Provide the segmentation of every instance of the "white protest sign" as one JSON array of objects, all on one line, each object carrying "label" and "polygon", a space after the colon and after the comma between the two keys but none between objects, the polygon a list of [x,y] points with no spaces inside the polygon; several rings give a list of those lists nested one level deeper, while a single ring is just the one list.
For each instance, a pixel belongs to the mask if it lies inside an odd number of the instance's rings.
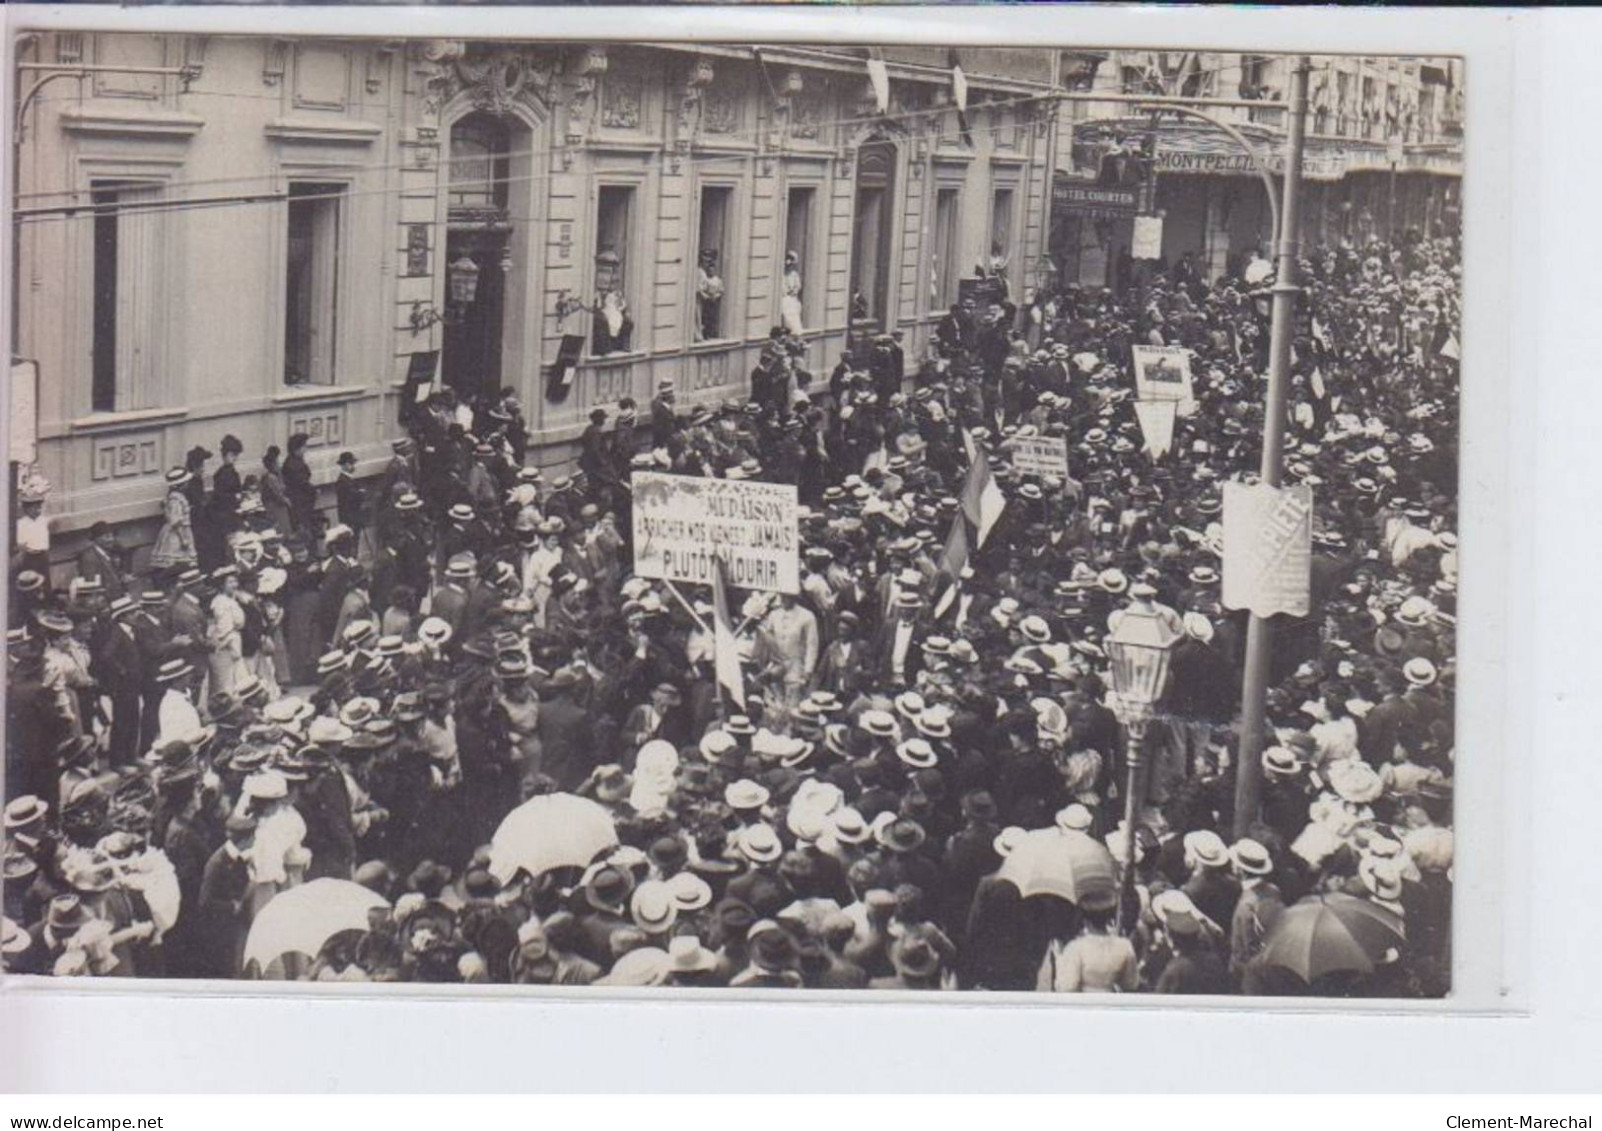
[{"label": "white protest sign", "polygon": [[37,461],[38,365],[33,360],[13,362],[11,368],[9,398],[9,461],[28,466]]},{"label": "white protest sign", "polygon": [[1222,603],[1226,609],[1246,609],[1263,618],[1281,613],[1305,617],[1310,611],[1310,575],[1313,490],[1305,484],[1279,489],[1263,484],[1250,485],[1234,482],[1223,485],[1223,525],[1224,529]]},{"label": "white protest sign", "polygon": [[1011,452],[1013,469],[1022,475],[1053,476],[1061,479],[1067,476],[1067,444],[1065,438],[1033,436],[1029,437],[1015,437],[1006,444]]},{"label": "white protest sign", "polygon": [[1182,347],[1136,345],[1132,347],[1138,400],[1177,400],[1179,415],[1188,417],[1194,413],[1196,406],[1194,398],[1191,368],[1191,351]]},{"label": "white protest sign", "polygon": [[795,486],[744,480],[724,480],[637,470],[632,473],[634,569],[639,576],[670,581],[712,585],[715,558],[724,561],[728,583],[739,588],[797,594],[799,590],[797,495]]},{"label": "white protest sign", "polygon": [[1163,219],[1159,216],[1138,215],[1134,217],[1130,258],[1138,260],[1155,260],[1161,258],[1161,249],[1163,229]]},{"label": "white protest sign", "polygon": [[1159,459],[1171,449],[1175,425],[1177,402],[1169,400],[1135,401],[1136,414],[1144,437],[1146,449],[1154,459]]}]

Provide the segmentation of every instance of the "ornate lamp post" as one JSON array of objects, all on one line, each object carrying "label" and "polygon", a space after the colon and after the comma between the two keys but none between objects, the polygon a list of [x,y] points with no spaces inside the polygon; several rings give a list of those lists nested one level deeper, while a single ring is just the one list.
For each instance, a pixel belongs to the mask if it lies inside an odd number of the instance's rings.
[{"label": "ornate lamp post", "polygon": [[[1184,636],[1152,602],[1156,592],[1147,585],[1132,587],[1130,604],[1118,614],[1104,645],[1111,662],[1111,683],[1121,706],[1126,735],[1127,780],[1125,784],[1122,891],[1125,895],[1133,889],[1135,856],[1135,825],[1142,793],[1144,764],[1143,744],[1149,722],[1168,689],[1171,672],[1171,650]],[[1120,899],[1120,919],[1124,901]]]}]

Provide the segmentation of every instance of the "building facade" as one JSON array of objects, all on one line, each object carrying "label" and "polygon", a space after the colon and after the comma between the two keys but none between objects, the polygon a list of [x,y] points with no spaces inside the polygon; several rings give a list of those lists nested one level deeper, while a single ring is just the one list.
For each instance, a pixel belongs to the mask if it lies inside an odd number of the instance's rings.
[{"label": "building facade", "polygon": [[53,485],[47,509],[61,557],[94,519],[129,525],[129,544],[154,534],[165,473],[193,447],[239,436],[247,475],[268,446],[304,431],[315,476],[330,483],[338,453],[351,450],[365,473],[382,467],[415,375],[473,393],[509,385],[519,395],[541,465],[566,462],[592,408],[647,401],[660,380],[675,381],[682,405],[740,396],[787,295],[797,299],[810,368],[823,379],[853,337],[901,329],[914,359],[974,265],[1002,269],[1020,292],[1044,263],[1055,146],[1055,51],[964,50],[967,113],[957,115],[951,61],[945,49],[885,50],[882,89],[863,49],[480,43],[54,33],[24,39],[20,92],[49,77],[23,108],[18,153],[15,356],[38,366],[37,468]]},{"label": "building facade", "polygon": [[[1129,102],[1067,101],[1059,119],[1051,247],[1063,277],[1087,285],[1121,285],[1132,271],[1133,213],[1147,205],[1163,219],[1161,259],[1171,265],[1188,255],[1205,277],[1216,278],[1254,253],[1271,256],[1273,212],[1258,168],[1237,139],[1215,123],[1171,112],[1153,117]],[[1461,59],[1319,56],[1312,59],[1306,132],[1301,240],[1311,246],[1413,229],[1432,233],[1457,226],[1460,201],[1463,101]],[[1063,84],[1080,95],[1150,95],[1279,101],[1288,99],[1292,57],[1195,52],[1065,52],[1058,68]],[[1285,114],[1275,108],[1209,107],[1204,112],[1237,131],[1277,182],[1283,169]],[[1155,199],[1146,202],[1108,166],[1137,153],[1155,165]],[[1128,182],[1138,181],[1139,161],[1127,160]]]}]

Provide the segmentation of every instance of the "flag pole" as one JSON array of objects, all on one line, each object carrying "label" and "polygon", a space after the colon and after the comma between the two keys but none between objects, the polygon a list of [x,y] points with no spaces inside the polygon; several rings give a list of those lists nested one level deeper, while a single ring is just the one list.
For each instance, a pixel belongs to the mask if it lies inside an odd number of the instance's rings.
[{"label": "flag pole", "polygon": [[[1292,78],[1281,221],[1277,234],[1277,265],[1272,293],[1270,366],[1260,472],[1261,481],[1277,490],[1281,486],[1295,305],[1299,292],[1297,284],[1298,233],[1303,150],[1310,58],[1298,55]],[[1233,830],[1236,840],[1246,836],[1257,817],[1261,796],[1261,757],[1266,731],[1266,701],[1272,642],[1272,622],[1254,612],[1249,618],[1242,695],[1241,728],[1237,759]]]},{"label": "flag pole", "polygon": [[712,631],[695,611],[691,604],[686,600],[671,580],[664,578],[663,583],[665,587],[675,598],[703,632],[711,633]]}]

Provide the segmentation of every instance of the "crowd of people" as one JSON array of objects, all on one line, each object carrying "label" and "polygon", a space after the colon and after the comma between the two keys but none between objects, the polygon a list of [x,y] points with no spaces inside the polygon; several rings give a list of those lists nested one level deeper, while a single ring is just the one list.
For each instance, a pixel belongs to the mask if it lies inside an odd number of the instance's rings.
[{"label": "crowd of people", "polygon": [[[682,405],[666,381],[642,415],[631,401],[593,412],[572,475],[542,474],[512,390],[463,404],[445,387],[417,409],[382,475],[360,480],[344,456],[333,514],[322,513],[298,435],[245,475],[240,442],[227,436],[208,491],[205,448],[171,471],[160,536],[137,571],[103,525],[72,569],[41,558],[36,528],[12,556],[2,952],[7,970],[37,974],[489,983],[1440,996],[1450,988],[1459,244],[1416,234],[1308,252],[1296,325],[1286,482],[1311,485],[1315,502],[1310,615],[1276,618],[1261,812],[1233,837],[1245,613],[1220,606],[1222,484],[1257,472],[1269,356],[1265,264],[1209,283],[1188,262],[1143,274],[1126,293],[1069,286],[950,309],[924,358],[909,362],[898,334],[861,343],[824,378],[804,370],[805,344],[776,327],[742,401]],[[710,593],[633,574],[629,477],[639,469],[795,484],[800,504],[800,593],[731,593],[744,705],[720,682]],[[1125,733],[1103,643],[1128,603],[1159,611],[1179,632],[1170,690],[1146,734],[1133,831],[1122,823],[1130,783]],[[1379,908],[1397,935],[1365,968],[1292,969],[1267,952],[1275,932],[1308,898],[1339,895]],[[508,866],[495,836],[511,813],[556,795],[606,817],[599,850],[549,867]],[[371,893],[367,919],[277,954],[247,944],[276,899],[325,878]],[[1131,346],[1188,347],[1197,411],[1178,420],[1170,452],[1153,459],[1136,416]],[[1021,891],[1006,860],[1049,833],[1134,872],[1078,901]],[[960,498],[972,458],[986,461],[1006,503],[982,544]],[[1015,474],[1008,445],[1030,435],[1067,440],[1065,475]],[[27,484],[21,523],[39,519],[44,484]],[[970,552],[959,564],[948,545],[963,526]]]}]

